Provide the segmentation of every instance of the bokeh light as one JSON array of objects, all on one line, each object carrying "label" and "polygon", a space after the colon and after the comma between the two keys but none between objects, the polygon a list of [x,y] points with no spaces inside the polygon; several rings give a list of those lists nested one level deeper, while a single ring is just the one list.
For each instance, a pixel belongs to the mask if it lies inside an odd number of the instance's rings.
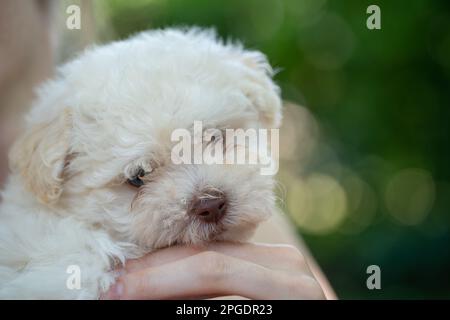
[{"label": "bokeh light", "polygon": [[280,146],[280,160],[287,162],[294,162],[297,167],[300,161],[304,166],[310,160],[316,149],[319,137],[319,130],[317,122],[314,117],[308,109],[290,102],[286,102],[283,107],[283,124],[280,130],[280,141],[283,142]]},{"label": "bokeh light", "polygon": [[291,15],[295,17],[297,24],[300,28],[307,26],[317,21],[324,13],[324,7],[327,1],[325,0],[304,0],[300,1],[286,1],[286,5],[287,9]]},{"label": "bokeh light", "polygon": [[406,169],[399,172],[390,180],[386,189],[385,198],[386,206],[393,217],[403,224],[408,225],[416,225],[422,222],[426,217],[430,211],[433,205],[435,197],[435,185],[432,176],[426,171],[422,169],[412,168]]},{"label": "bokeh light", "polygon": [[297,179],[289,186],[287,197],[287,206],[292,217],[299,227],[308,232],[320,234],[327,233],[338,227],[344,219],[347,212],[347,199],[345,191],[341,185],[333,177],[322,174],[314,173],[304,179]]},{"label": "bokeh light", "polygon": [[249,38],[256,39],[259,41],[264,41],[272,39],[275,33],[280,29],[282,24],[284,20],[284,9],[283,2],[279,0],[265,0],[267,1],[249,0],[260,8],[260,10],[251,10],[249,13],[250,23],[246,25],[246,29],[250,30],[253,35]]},{"label": "bokeh light", "polygon": [[346,21],[342,19],[339,15],[329,13],[324,15],[314,23],[303,29],[299,35],[298,42],[299,46],[304,53],[307,60],[314,66],[324,70],[340,68],[352,55],[355,44],[355,40],[353,32]]},{"label": "bokeh light", "polygon": [[347,173],[342,180],[342,184],[346,191],[348,202],[348,214],[344,224],[341,228],[342,233],[356,234],[361,232],[373,223],[376,213],[378,205],[377,197],[375,192],[371,186],[354,173]]}]

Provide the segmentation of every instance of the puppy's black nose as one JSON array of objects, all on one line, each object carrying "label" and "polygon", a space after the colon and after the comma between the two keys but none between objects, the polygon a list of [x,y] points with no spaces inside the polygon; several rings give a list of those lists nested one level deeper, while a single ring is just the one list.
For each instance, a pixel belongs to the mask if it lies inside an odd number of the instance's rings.
[{"label": "puppy's black nose", "polygon": [[215,193],[217,194],[202,196],[204,197],[197,197],[193,199],[189,208],[188,211],[189,214],[209,223],[216,223],[222,219],[226,212],[227,208],[227,202],[224,195]]}]

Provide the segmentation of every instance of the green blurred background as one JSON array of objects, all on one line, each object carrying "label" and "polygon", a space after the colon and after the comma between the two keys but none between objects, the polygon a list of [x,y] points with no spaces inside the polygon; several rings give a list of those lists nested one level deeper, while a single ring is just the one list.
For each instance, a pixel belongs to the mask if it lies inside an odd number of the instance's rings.
[{"label": "green blurred background", "polygon": [[[449,131],[450,109],[450,3],[446,1],[380,1],[272,0],[222,1],[142,0],[134,1],[104,0],[95,2],[96,21],[101,21],[96,38],[104,41],[126,37],[138,31],[168,26],[193,25],[216,28],[221,37],[241,40],[248,47],[263,51],[279,70],[275,78],[281,87],[286,104],[284,124],[281,133],[281,164],[279,192],[281,208],[289,215],[327,275],[340,298],[450,298],[450,165]],[[381,268],[382,290],[368,290],[366,286],[366,268],[373,263]],[[366,26],[367,6],[377,4],[381,10],[381,30],[369,30]]]}]

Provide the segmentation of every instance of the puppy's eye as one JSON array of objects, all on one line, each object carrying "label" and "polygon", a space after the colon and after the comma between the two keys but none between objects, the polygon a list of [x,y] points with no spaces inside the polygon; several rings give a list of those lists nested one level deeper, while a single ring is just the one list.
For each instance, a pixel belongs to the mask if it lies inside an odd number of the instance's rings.
[{"label": "puppy's eye", "polygon": [[142,180],[146,173],[143,169],[139,169],[139,170],[135,176],[134,177],[127,180],[127,183],[133,186],[138,188],[144,185],[144,183]]}]

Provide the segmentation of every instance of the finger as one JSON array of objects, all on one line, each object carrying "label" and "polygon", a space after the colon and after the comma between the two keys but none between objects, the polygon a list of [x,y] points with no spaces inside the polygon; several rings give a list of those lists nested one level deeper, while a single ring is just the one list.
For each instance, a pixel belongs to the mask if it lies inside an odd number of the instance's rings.
[{"label": "finger", "polygon": [[297,298],[308,297],[306,293],[317,292],[313,281],[308,277],[303,275],[294,277],[282,272],[271,270],[257,264],[213,252],[204,252],[178,261],[128,274],[120,278],[113,290],[109,292],[106,298],[134,299],[170,299],[197,296],[213,296],[236,295],[253,299],[280,299],[293,297]]},{"label": "finger", "polygon": [[137,259],[127,260],[124,268],[126,273],[130,273],[149,268],[153,268],[162,265],[166,264],[192,256],[205,251],[206,250],[204,247],[196,246],[174,246],[155,251],[148,254],[142,257]]},{"label": "finger", "polygon": [[233,257],[249,261],[273,269],[288,271],[295,271],[302,270],[309,271],[305,258],[295,247],[287,245],[275,245],[265,244],[243,243],[216,242],[201,246],[175,246],[159,250],[149,254],[141,258],[127,261],[125,269],[126,273],[129,273],[144,269],[158,266],[188,257],[202,252],[211,251],[218,252]]},{"label": "finger", "polygon": [[291,245],[275,244],[247,243],[235,244],[236,243],[217,242],[208,245],[207,249],[237,258],[246,260],[266,267],[272,269],[296,272],[300,270],[309,271],[306,259],[300,252],[298,249]]}]

